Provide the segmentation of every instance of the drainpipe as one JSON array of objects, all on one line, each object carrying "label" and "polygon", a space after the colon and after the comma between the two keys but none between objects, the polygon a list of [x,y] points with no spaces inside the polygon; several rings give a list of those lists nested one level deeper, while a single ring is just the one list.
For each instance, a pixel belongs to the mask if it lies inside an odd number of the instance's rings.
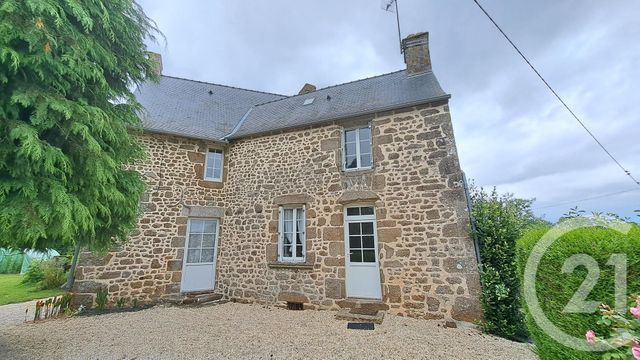
[{"label": "drainpipe", "polygon": [[466,198],[467,208],[469,213],[472,235],[473,240],[476,258],[478,265],[482,264],[479,246],[479,242],[477,237],[476,228],[476,223],[472,211],[472,203],[470,195],[470,191],[468,185],[466,174],[462,171],[463,184]]}]

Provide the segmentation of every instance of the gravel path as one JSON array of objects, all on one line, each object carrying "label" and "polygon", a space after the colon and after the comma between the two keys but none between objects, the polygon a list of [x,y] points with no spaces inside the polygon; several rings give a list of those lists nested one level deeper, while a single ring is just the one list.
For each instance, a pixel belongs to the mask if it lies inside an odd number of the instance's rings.
[{"label": "gravel path", "polygon": [[170,358],[211,359],[357,359],[361,358],[372,359],[537,359],[528,346],[481,334],[473,329],[452,329],[439,327],[437,322],[398,317],[386,315],[384,322],[373,331],[346,330],[346,322],[335,320],[331,311],[291,311],[254,305],[228,303],[220,305],[196,308],[159,307],[137,312],[65,319],[0,327],[0,359],[31,359],[40,358],[63,359],[166,359]]},{"label": "gravel path", "polygon": [[25,319],[25,311],[28,307],[29,311],[27,317],[28,320],[32,320],[34,315],[36,300],[27,302],[5,305],[0,306],[0,329],[10,325],[16,325],[24,323]]}]

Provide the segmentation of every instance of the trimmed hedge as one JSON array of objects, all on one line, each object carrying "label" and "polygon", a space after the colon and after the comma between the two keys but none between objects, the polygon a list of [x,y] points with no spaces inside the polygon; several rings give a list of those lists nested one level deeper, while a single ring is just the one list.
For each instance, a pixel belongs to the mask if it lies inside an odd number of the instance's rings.
[{"label": "trimmed hedge", "polygon": [[527,338],[527,334],[519,299],[520,294],[515,255],[516,249],[516,242],[523,232],[534,220],[530,209],[531,201],[515,198],[509,194],[501,195],[494,189],[490,192],[486,192],[482,189],[473,189],[472,196],[472,214],[475,224],[475,235],[478,240],[482,263],[480,267],[480,279],[482,287],[482,293],[481,302],[483,310],[483,319],[480,324],[485,332],[509,339],[522,341]]},{"label": "trimmed hedge", "polygon": [[[611,229],[600,227],[590,227],[574,230],[557,239],[548,249],[542,257],[536,276],[536,290],[539,303],[547,318],[566,333],[582,339],[587,330],[592,329],[603,335],[608,334],[608,328],[597,324],[600,316],[596,308],[592,314],[576,313],[562,313],[564,308],[587,276],[587,269],[583,266],[579,266],[571,273],[562,273],[561,269],[568,258],[576,254],[587,254],[597,261],[600,271],[599,280],[586,299],[614,305],[614,267],[606,264],[612,254],[623,253],[627,255],[627,294],[640,293],[640,226],[633,225],[631,231],[626,235]],[[541,359],[601,359],[602,354],[575,350],[557,342],[537,326],[523,298],[523,305],[526,314],[525,319],[527,327]],[[519,277],[522,282],[527,260],[534,247],[550,227],[543,226],[528,230],[517,243],[517,257]]]}]

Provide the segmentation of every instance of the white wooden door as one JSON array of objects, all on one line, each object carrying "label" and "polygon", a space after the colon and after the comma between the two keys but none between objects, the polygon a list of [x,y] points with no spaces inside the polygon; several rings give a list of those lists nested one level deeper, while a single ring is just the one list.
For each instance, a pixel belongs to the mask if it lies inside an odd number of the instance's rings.
[{"label": "white wooden door", "polygon": [[353,298],[381,299],[381,289],[378,258],[378,246],[376,226],[375,212],[373,207],[350,207],[345,210],[346,281],[346,288],[347,296]]},{"label": "white wooden door", "polygon": [[219,228],[217,219],[189,219],[187,227],[187,235],[183,265],[181,288],[181,292],[187,292],[213,290],[215,283],[215,278],[217,251],[218,233]]}]

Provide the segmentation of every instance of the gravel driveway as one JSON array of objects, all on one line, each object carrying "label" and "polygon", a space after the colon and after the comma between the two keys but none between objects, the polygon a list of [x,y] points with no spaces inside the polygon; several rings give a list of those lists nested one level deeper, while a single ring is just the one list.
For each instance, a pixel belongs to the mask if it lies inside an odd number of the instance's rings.
[{"label": "gravel driveway", "polygon": [[442,359],[536,359],[529,346],[481,334],[477,330],[441,328],[435,322],[387,315],[383,323],[373,331],[346,330],[346,322],[333,319],[334,311],[291,311],[254,305],[227,303],[221,305],[195,308],[177,307],[159,307],[137,312],[65,319],[0,327],[0,359],[35,359],[40,358],[63,359],[166,359],[170,358],[211,359],[243,358],[252,359],[359,359],[403,359],[407,358]]}]

